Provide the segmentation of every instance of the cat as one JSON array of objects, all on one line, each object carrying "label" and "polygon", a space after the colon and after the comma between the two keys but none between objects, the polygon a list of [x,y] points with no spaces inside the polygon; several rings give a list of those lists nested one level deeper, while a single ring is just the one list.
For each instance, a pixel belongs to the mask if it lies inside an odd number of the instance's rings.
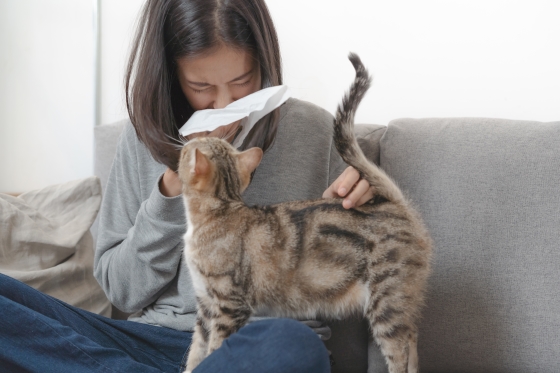
[{"label": "cat", "polygon": [[350,53],[349,58],[357,72],[354,81],[338,108],[334,122],[334,139],[336,148],[345,162],[355,168],[374,190],[376,197],[361,206],[346,210],[338,198],[290,202],[267,206],[246,206],[241,197],[263,155],[259,147],[240,152],[221,139],[206,137],[190,140],[181,151],[178,173],[183,185],[183,197],[187,218],[184,257],[190,271],[198,303],[197,320],[185,372],[190,372],[209,354],[220,346],[224,339],[241,328],[255,311],[266,309],[272,315],[284,317],[337,318],[360,314],[368,319],[373,337],[380,347],[391,373],[416,373],[418,369],[417,342],[417,323],[423,303],[432,252],[432,241],[419,216],[393,181],[379,168],[367,160],[357,143],[353,131],[354,115],[360,102],[371,84],[371,78],[357,55]]}]

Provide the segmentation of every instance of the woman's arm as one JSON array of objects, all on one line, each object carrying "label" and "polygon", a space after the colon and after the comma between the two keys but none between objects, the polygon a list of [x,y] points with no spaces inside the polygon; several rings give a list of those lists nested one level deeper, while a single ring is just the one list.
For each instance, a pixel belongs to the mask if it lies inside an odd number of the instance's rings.
[{"label": "woman's arm", "polygon": [[[129,125],[121,137],[105,190],[101,209],[94,265],[94,274],[109,299],[116,307],[125,312],[135,312],[155,301],[177,274],[183,246],[182,237],[186,230],[183,204],[180,196],[171,198],[165,197],[160,191],[158,185],[160,180],[155,181],[144,170],[140,171],[141,158],[138,154],[138,143],[133,128]],[[142,196],[142,186],[152,188],[147,199]]]}]

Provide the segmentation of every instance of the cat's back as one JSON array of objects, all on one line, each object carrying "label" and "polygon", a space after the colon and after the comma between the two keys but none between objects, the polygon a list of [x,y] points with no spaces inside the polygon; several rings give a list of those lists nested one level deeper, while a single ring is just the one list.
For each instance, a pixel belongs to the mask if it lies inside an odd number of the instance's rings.
[{"label": "cat's back", "polygon": [[392,236],[397,231],[420,241],[429,240],[427,232],[418,215],[410,205],[401,203],[394,203],[383,198],[376,197],[363,205],[349,209],[344,209],[341,198],[318,199],[306,201],[297,201],[287,202],[266,206],[255,206],[247,208],[243,215],[254,229],[266,233],[262,239],[291,246],[295,250],[302,250],[299,246],[304,245],[313,238],[328,235],[360,241],[366,240],[375,242],[383,239],[387,236]]}]

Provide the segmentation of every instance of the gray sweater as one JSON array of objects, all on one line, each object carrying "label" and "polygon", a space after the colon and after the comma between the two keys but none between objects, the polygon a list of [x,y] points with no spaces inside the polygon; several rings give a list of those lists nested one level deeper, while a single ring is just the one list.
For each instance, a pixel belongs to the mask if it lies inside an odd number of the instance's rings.
[{"label": "gray sweater", "polygon": [[[183,236],[186,231],[184,208],[182,196],[167,198],[160,193],[158,183],[167,167],[155,161],[145,147],[137,138],[133,127],[129,123],[121,136],[106,188],[101,208],[94,266],[94,274],[112,304],[124,312],[133,313],[129,320],[187,331],[193,331],[196,314],[196,300],[189,272],[182,260]],[[265,153],[250,185],[243,195],[244,201],[250,205],[262,205],[288,201],[320,198],[329,185],[342,173],[346,166],[336,151],[332,139],[332,116],[326,111],[312,104],[290,98],[280,109],[280,118],[277,135],[273,146]]]}]

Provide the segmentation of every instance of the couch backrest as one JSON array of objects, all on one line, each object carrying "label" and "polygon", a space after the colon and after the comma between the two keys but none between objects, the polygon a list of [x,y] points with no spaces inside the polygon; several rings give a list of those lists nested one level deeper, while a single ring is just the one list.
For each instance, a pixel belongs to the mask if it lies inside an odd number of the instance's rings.
[{"label": "couch backrest", "polygon": [[115,123],[94,127],[94,174],[100,178],[102,187],[104,190],[108,178],[111,166],[113,161],[120,136],[125,126],[130,121],[127,119]]},{"label": "couch backrest", "polygon": [[[404,119],[392,121],[381,141],[380,164],[397,182],[419,209],[435,242],[435,253],[427,303],[420,329],[419,352],[422,372],[559,372],[560,366],[560,122],[546,123],[489,119],[456,119]],[[387,371],[374,350],[370,355],[370,371]]]},{"label": "couch backrest", "polygon": [[[432,276],[420,331],[419,352],[422,372],[558,372],[560,349],[560,122],[548,123],[486,119],[449,119],[405,119],[392,121],[387,128],[378,126],[356,126],[359,141],[369,158],[377,162],[394,178],[419,209],[435,241],[435,251]],[[95,127],[95,173],[105,185],[120,133],[124,127],[124,122]],[[387,368],[376,347],[371,344],[369,358],[369,372],[386,372]]]}]

